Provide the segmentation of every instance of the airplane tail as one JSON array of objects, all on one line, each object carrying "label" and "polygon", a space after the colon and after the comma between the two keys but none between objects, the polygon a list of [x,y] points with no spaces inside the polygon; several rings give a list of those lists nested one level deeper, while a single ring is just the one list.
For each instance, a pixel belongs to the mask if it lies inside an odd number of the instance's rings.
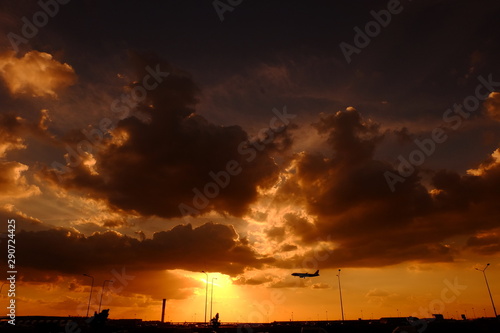
[{"label": "airplane tail", "polygon": [[313,274],[318,275],[319,275],[319,270],[318,270]]}]

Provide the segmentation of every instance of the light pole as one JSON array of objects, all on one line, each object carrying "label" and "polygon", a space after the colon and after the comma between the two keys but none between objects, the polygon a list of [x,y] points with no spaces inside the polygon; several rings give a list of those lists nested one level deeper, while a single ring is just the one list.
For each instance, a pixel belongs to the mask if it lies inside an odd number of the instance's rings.
[{"label": "light pole", "polygon": [[206,275],[206,291],[205,304],[205,308],[204,323],[206,327],[207,321],[206,322],[207,309],[207,305],[208,289],[208,273],[205,272],[205,271],[201,271]]},{"label": "light pole", "polygon": [[213,296],[214,282],[213,284],[214,279],[216,280],[217,278],[212,278],[212,282],[211,285],[212,283],[211,292],[211,301],[210,316],[210,321],[212,318],[212,314],[213,300]]},{"label": "light pole", "polygon": [[485,272],[485,270],[489,267],[490,263],[487,263],[487,264],[484,269],[480,270],[481,269],[475,268],[475,269],[482,272],[483,273],[489,295],[492,305],[495,317],[496,318],[497,318],[497,314],[494,302],[492,296],[489,286],[487,278]]},{"label": "light pole", "polygon": [[100,312],[102,301],[102,299],[104,291],[105,284],[106,282],[110,282],[113,283],[113,280],[104,280],[102,287],[100,300],[98,312],[99,314]]},{"label": "light pole", "polygon": [[89,297],[87,312],[86,318],[87,317],[88,319],[89,315],[90,303],[91,301],[92,293],[94,281],[94,277],[87,274],[83,274],[83,275],[91,278],[92,279],[90,292]]},{"label": "light pole", "polygon": [[342,321],[344,321],[344,315],[343,304],[342,297],[341,286],[340,277],[341,269],[338,269],[338,273],[339,272],[337,276],[338,278],[339,291],[340,297],[340,303],[341,309]]}]

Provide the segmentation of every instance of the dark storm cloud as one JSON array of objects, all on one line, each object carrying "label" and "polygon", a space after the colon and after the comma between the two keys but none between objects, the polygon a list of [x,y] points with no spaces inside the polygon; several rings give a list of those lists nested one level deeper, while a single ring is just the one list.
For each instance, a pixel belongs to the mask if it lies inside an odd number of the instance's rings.
[{"label": "dark storm cloud", "polygon": [[16,241],[24,245],[18,248],[17,257],[24,267],[44,271],[55,271],[64,274],[75,274],[83,272],[97,272],[108,271],[112,268],[122,266],[135,271],[179,269],[194,271],[204,270],[232,275],[242,274],[246,267],[258,268],[267,263],[271,263],[272,259],[259,257],[250,247],[239,240],[238,236],[232,227],[218,224],[208,223],[196,228],[189,225],[179,225],[168,231],[156,232],[152,238],[140,240],[109,231],[105,232],[96,232],[90,236],[86,236],[73,229],[55,229],[39,231],[20,231],[16,236]]},{"label": "dark storm cloud", "polygon": [[[492,217],[496,214],[500,213],[500,209],[497,204],[500,199],[500,160],[500,149],[497,149],[487,160],[480,164],[478,168],[469,170],[467,175],[461,175],[452,171],[441,170],[434,175],[432,182],[437,190],[435,197],[435,201],[438,208],[442,210],[447,210],[466,211],[471,209],[475,209],[479,206],[483,206],[488,209],[476,219],[483,219],[482,225],[487,223],[488,217]],[[488,226],[494,226],[489,223]]]},{"label": "dark storm cloud", "polygon": [[[364,120],[356,109],[323,116],[315,126],[322,133],[328,135],[327,140],[331,148],[331,157],[304,152],[295,157],[295,173],[281,189],[278,198],[284,203],[304,203],[309,214],[315,217],[314,225],[310,223],[292,224],[291,232],[296,236],[311,239],[331,239],[332,252],[326,259],[321,261],[321,266],[358,266],[371,267],[389,265],[411,260],[426,262],[452,261],[458,250],[446,244],[446,239],[454,235],[470,234],[480,230],[487,230],[497,226],[500,212],[497,204],[500,200],[500,164],[496,152],[476,169],[463,176],[451,171],[436,172],[432,179],[432,193],[425,188],[417,170],[395,193],[391,192],[383,176],[385,171],[393,170],[392,165],[374,159],[374,152],[383,139],[377,124]],[[306,258],[314,258],[316,252],[310,251],[301,256],[295,256],[290,260],[299,263]],[[287,194],[294,191],[293,196]]]},{"label": "dark storm cloud", "polygon": [[[372,206],[380,207],[379,214],[388,214],[384,207],[403,212],[409,207],[401,208],[401,204],[406,205],[421,204],[413,210],[425,211],[427,193],[424,188],[417,183],[418,178],[414,175],[409,177],[402,185],[397,196],[391,193],[383,175],[386,170],[393,170],[388,163],[376,160],[373,157],[376,145],[381,142],[383,136],[379,132],[377,124],[362,119],[358,111],[351,108],[346,111],[322,116],[320,120],[315,126],[320,133],[328,134],[327,141],[330,145],[332,157],[327,157],[322,154],[305,152],[297,155],[295,162],[296,168],[296,180],[300,180],[300,184],[293,181],[285,185],[283,195],[289,190],[300,193],[311,213],[328,216],[346,213],[357,207],[364,206],[368,209]],[[414,200],[412,196],[421,196],[424,200]],[[401,202],[397,207],[392,205],[397,202]]]},{"label": "dark storm cloud", "polygon": [[[409,128],[394,132],[401,141],[411,142],[414,120],[441,117],[444,110],[474,90],[476,75],[490,73],[498,80],[498,2],[482,6],[470,1],[457,1],[452,7],[445,1],[426,0],[404,4],[405,9],[347,66],[337,44],[353,40],[353,28],[371,20],[370,11],[384,8],[388,1],[360,2],[321,1],[315,6],[297,2],[249,2],[230,14],[222,26],[209,2],[205,7],[196,2],[143,2],[139,7],[136,1],[71,1],[27,46],[52,54],[62,54],[79,75],[79,84],[91,82],[92,91],[107,86],[94,83],[114,74],[125,48],[154,49],[195,72],[200,81],[208,85],[209,116],[217,115],[217,123],[254,125],[254,119],[268,120],[268,106],[284,100],[310,118],[325,110],[336,110],[352,103],[379,119],[401,122]],[[443,242],[454,234],[475,235],[477,231],[490,229],[498,220],[498,162],[492,157],[483,163],[476,173],[463,176],[451,170],[437,172],[430,182],[435,191],[429,194],[417,170],[391,194],[383,176],[385,171],[395,171],[393,166],[374,157],[386,137],[377,124],[362,118],[357,111],[323,115],[314,127],[328,138],[329,152],[315,146],[294,156],[294,170],[279,192],[276,201],[302,209],[313,218],[308,220],[291,213],[265,233],[285,253],[298,248],[287,236],[307,247],[317,239],[330,239],[336,249],[323,264],[329,265],[381,266],[408,260],[451,261],[455,250]],[[114,114],[119,121],[114,131],[102,137],[102,145],[92,147],[91,156],[74,152],[77,143],[87,139],[79,130],[67,134],[74,149],[67,157],[83,161],[57,177],[56,172],[44,172],[40,181],[51,179],[64,189],[107,202],[118,213],[180,217],[179,204],[193,205],[194,193],[215,180],[209,174],[224,171],[229,161],[236,160],[242,171],[198,213],[216,211],[241,217],[258,198],[258,187],[265,189],[274,184],[280,171],[272,158],[292,144],[285,130],[253,157],[250,143],[242,154],[237,147],[250,136],[239,126],[219,126],[194,112],[201,91],[190,76],[158,60],[137,57],[137,81],[129,85],[126,95],[143,85],[147,66],[169,73],[159,87],[147,91],[147,97],[132,111],[136,117],[120,112]],[[174,253],[177,239],[197,239],[186,226],[177,228],[140,241],[113,233],[98,233],[87,237],[73,231],[41,231],[23,236],[36,243],[38,238],[59,241],[82,258],[82,263],[68,264],[72,271],[92,266],[88,254],[103,268],[110,259],[115,263],[138,262],[137,256],[152,255],[148,267],[162,267],[160,253]],[[23,196],[30,184],[21,176],[28,166],[8,160],[1,165],[0,189],[12,197]],[[54,67],[59,80],[54,89],[40,81],[36,85],[25,77],[21,81],[23,99],[30,94],[53,97],[57,90],[75,82],[68,68]],[[214,228],[221,233],[220,244],[212,244],[224,257],[238,257],[236,272],[257,257],[242,238],[236,242],[235,253],[224,251],[231,243],[228,230]],[[0,19],[7,18],[6,31],[21,29],[21,17],[37,11],[37,4],[26,0],[9,4]],[[25,146],[18,133],[25,133],[19,119],[12,117],[9,124],[21,131],[0,137],[0,153]],[[498,93],[493,93],[486,107],[489,118],[499,120]],[[71,257],[49,242],[50,255],[59,255],[61,263],[48,263],[56,269]],[[475,145],[458,158],[472,162],[471,154],[486,149]],[[22,101],[6,100],[14,108],[28,112]],[[2,79],[0,96],[5,102],[9,85]],[[74,95],[69,97],[90,110],[91,103]],[[183,261],[195,256],[181,243]],[[116,219],[102,222],[110,228],[126,222]],[[189,262],[173,262],[170,267],[189,267]],[[84,117],[73,111],[58,118]],[[217,268],[223,264],[210,257],[207,262]],[[15,72],[10,72],[9,83],[20,80]],[[110,250],[100,259],[95,248]],[[471,240],[471,248],[479,248],[478,240]],[[23,59],[41,60],[32,53]],[[89,100],[98,95],[84,91]],[[463,148],[453,143],[453,153]],[[40,134],[47,127],[40,121]],[[459,169],[449,161],[449,169]],[[38,268],[37,262],[26,260]]]},{"label": "dark storm cloud", "polygon": [[[147,92],[147,96],[134,110],[135,117],[127,117],[118,122],[110,137],[103,140],[99,150],[92,155],[96,162],[92,173],[84,162],[58,176],[62,179],[61,186],[89,193],[92,197],[106,200],[111,207],[148,216],[155,215],[168,218],[182,216],[179,205],[186,205],[196,210],[200,214],[213,211],[240,216],[246,212],[249,204],[257,199],[257,187],[267,188],[275,183],[278,169],[270,155],[288,148],[292,141],[283,127],[271,137],[258,139],[256,147],[240,126],[219,126],[194,113],[199,89],[187,74],[153,58],[136,57],[139,81],[131,86],[132,91],[141,84],[143,78],[151,74],[151,69],[162,72],[164,77],[159,85]],[[220,192],[209,200],[196,199],[197,191],[206,193],[204,187],[217,182]],[[230,164],[239,173],[226,178]],[[56,180],[56,172],[48,172],[49,177]],[[197,200],[205,201],[201,209]],[[119,108],[124,108],[125,104],[119,104]]]}]

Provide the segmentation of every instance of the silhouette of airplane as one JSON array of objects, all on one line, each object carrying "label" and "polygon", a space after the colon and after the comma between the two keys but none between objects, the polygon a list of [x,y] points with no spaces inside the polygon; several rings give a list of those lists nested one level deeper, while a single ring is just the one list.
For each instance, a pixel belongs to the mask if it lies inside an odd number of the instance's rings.
[{"label": "silhouette of airplane", "polygon": [[298,276],[299,278],[314,277],[319,276],[319,270],[317,270],[314,274],[304,273],[293,273],[290,275],[294,276]]}]

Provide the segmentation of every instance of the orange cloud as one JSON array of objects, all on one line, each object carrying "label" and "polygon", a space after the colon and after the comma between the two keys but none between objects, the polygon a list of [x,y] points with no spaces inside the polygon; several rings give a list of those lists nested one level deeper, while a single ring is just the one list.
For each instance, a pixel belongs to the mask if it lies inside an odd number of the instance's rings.
[{"label": "orange cloud", "polygon": [[62,88],[72,85],[76,80],[76,76],[72,67],[65,63],[63,64],[53,59],[52,55],[47,53],[35,51],[30,51],[21,58],[15,57],[15,52],[8,52],[0,55],[0,75],[5,82],[11,94],[14,95],[28,94],[34,97],[38,97],[49,96],[54,98],[58,97],[56,91]]},{"label": "orange cloud", "polygon": [[469,238],[467,241],[466,247],[477,253],[487,255],[493,255],[500,252],[500,232],[496,231],[493,231],[488,233],[479,233]]},{"label": "orange cloud", "polygon": [[[68,153],[66,160],[73,169],[47,170],[44,176],[50,181],[62,180],[58,184],[67,189],[74,189],[89,193],[95,198],[106,200],[111,208],[145,216],[178,217],[189,215],[200,215],[213,211],[241,216],[248,212],[249,205],[258,199],[258,189],[268,189],[275,185],[278,169],[272,155],[284,152],[291,144],[292,140],[287,129],[277,133],[263,146],[264,139],[252,139],[240,126],[218,126],[197,115],[193,107],[196,103],[199,89],[191,78],[164,62],[156,65],[154,60],[143,64],[140,68],[155,67],[171,74],[155,89],[148,92],[147,99],[134,109],[144,114],[149,121],[143,122],[135,117],[130,117],[120,120],[111,134],[112,140],[105,139],[98,152],[92,152],[93,160],[89,160],[85,154]],[[218,185],[227,173],[228,164],[236,165],[241,174],[227,178],[227,184]],[[205,194],[216,185],[217,195]],[[82,142],[87,139],[80,133]]]},{"label": "orange cloud", "polygon": [[21,135],[28,131],[28,127],[23,124],[23,119],[12,115],[5,115],[0,117],[0,156],[3,160],[0,163],[0,200],[18,198],[23,198],[38,194],[40,193],[40,189],[34,185],[30,185],[23,173],[28,170],[28,166],[16,161],[10,161],[4,160],[8,151],[23,149],[27,148]]},{"label": "orange cloud", "polygon": [[7,199],[27,197],[40,193],[40,189],[34,185],[29,185],[26,179],[22,174],[24,171],[28,170],[28,166],[17,162],[11,161],[6,162],[0,162],[0,200]]},{"label": "orange cloud", "polygon": [[9,115],[4,116],[0,117],[0,158],[5,158],[7,151],[27,148],[24,144],[24,140],[20,136],[18,132],[21,130],[22,126],[21,122],[22,118]]},{"label": "orange cloud", "polygon": [[467,170],[467,174],[475,176],[480,176],[485,174],[488,170],[496,168],[500,165],[500,148],[497,148],[485,162],[481,163],[477,169],[471,169]]},{"label": "orange cloud", "polygon": [[500,93],[498,92],[492,92],[489,96],[485,103],[486,111],[488,116],[492,119],[497,120],[495,121],[500,121]]},{"label": "orange cloud", "polygon": [[[325,267],[359,266],[372,267],[391,265],[406,261],[414,261],[419,263],[450,262],[457,256],[458,246],[445,243],[451,236],[473,234],[481,230],[486,231],[498,225],[498,185],[500,177],[499,149],[475,169],[471,169],[466,176],[447,170],[435,172],[429,185],[425,186],[420,173],[415,173],[394,195],[389,191],[381,175],[392,168],[391,164],[375,158],[375,151],[384,137],[379,125],[363,119],[356,109],[350,108],[346,111],[323,115],[315,125],[319,132],[327,135],[327,141],[333,154],[329,156],[319,153],[304,152],[295,155],[292,165],[293,171],[279,189],[275,201],[282,206],[303,207],[307,220],[292,214],[284,216],[284,226],[276,225],[266,230],[267,239],[274,242],[290,241],[290,233],[301,249],[319,239],[327,239],[324,250],[328,250],[330,255],[318,253],[311,249],[276,263],[279,267],[291,267],[311,260]],[[493,252],[497,247],[493,239],[487,239],[492,245],[485,246],[483,250]],[[469,247],[480,242],[472,239]]]},{"label": "orange cloud", "polygon": [[[243,241],[232,227],[219,224],[207,223],[194,229],[191,225],[179,225],[167,231],[162,231],[154,233],[152,238],[140,240],[111,231],[97,232],[88,237],[73,229],[66,229],[62,228],[36,231],[22,231],[17,234],[16,238],[24,244],[31,244],[18,251],[17,256],[26,268],[42,271],[55,271],[67,274],[72,274],[88,271],[106,271],[115,266],[124,265],[131,270],[152,271],[174,269],[183,269],[189,271],[200,271],[200,268],[213,272],[219,272],[230,275],[242,274],[247,268],[260,268],[265,265],[274,262],[272,258],[260,256],[247,244]],[[77,262],[73,258],[80,258]],[[24,278],[29,281],[30,276]]]}]

